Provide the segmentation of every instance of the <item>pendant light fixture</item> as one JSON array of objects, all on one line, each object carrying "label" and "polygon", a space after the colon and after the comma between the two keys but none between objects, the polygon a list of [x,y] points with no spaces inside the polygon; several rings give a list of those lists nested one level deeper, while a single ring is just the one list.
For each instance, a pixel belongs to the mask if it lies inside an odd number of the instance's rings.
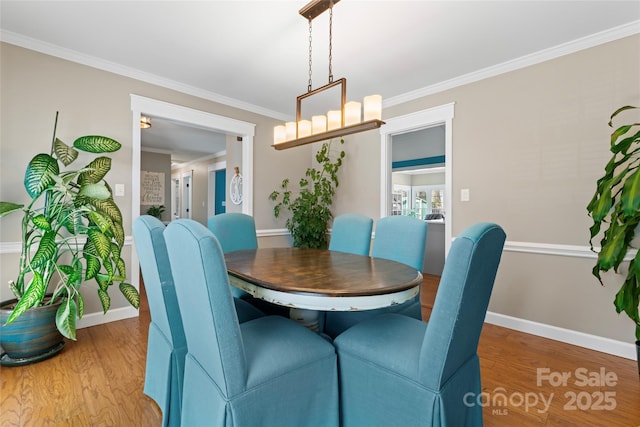
[{"label": "pendant light fixture", "polygon": [[151,118],[147,116],[141,115],[140,120],[140,128],[145,129],[150,128],[151,126]]},{"label": "pendant light fixture", "polygon": [[[332,71],[332,29],[333,7],[339,0],[313,0],[298,12],[309,22],[309,79],[307,93],[297,96],[296,107],[296,121],[274,127],[274,148],[280,150],[378,128],[384,123],[381,119],[382,102],[380,94],[367,96],[363,99],[364,109],[360,102],[351,101],[347,103],[346,90],[346,77],[334,81]],[[312,86],[312,20],[329,9],[329,80],[327,84],[314,90]],[[301,113],[301,105],[303,100],[340,86],[340,110],[329,110],[326,115],[315,115],[303,120]]]}]

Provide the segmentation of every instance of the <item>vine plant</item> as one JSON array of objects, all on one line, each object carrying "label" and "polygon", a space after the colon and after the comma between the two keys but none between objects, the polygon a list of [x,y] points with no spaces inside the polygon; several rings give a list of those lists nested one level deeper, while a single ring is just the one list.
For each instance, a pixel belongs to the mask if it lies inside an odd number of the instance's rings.
[{"label": "vine plant", "polygon": [[[277,219],[284,209],[292,214],[286,221],[286,226],[292,235],[294,247],[305,248],[326,248],[328,244],[327,234],[329,222],[332,218],[331,208],[336,190],[339,185],[338,172],[343,163],[345,153],[342,149],[337,153],[332,153],[332,140],[322,144],[315,157],[319,168],[312,167],[307,169],[304,177],[299,180],[299,191],[296,196],[289,186],[291,180],[287,178],[282,181],[280,191],[273,191],[268,198],[277,203],[274,207],[274,215]],[[344,144],[344,140],[340,139],[340,144]]]}]

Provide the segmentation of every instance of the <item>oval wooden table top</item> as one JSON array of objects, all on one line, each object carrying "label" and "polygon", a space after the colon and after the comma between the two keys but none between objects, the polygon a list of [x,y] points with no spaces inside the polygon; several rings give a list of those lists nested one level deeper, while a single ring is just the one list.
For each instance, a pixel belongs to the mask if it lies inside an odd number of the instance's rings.
[{"label": "oval wooden table top", "polygon": [[404,302],[417,294],[422,280],[422,273],[404,264],[389,260],[334,251],[314,249],[286,248],[260,248],[255,250],[244,250],[225,253],[227,269],[232,283],[257,297],[285,306],[325,310],[356,310],[377,308]]}]

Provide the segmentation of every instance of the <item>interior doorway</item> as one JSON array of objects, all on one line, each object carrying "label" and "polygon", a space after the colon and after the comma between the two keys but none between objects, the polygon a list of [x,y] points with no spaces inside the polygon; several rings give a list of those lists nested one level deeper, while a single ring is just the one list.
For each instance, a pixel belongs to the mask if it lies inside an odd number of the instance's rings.
[{"label": "interior doorway", "polygon": [[192,211],[193,171],[188,171],[181,174],[181,204],[180,217],[185,218],[192,219]]},{"label": "interior doorway", "polygon": [[386,124],[380,128],[381,140],[381,172],[380,217],[392,216],[393,186],[392,178],[393,166],[393,154],[392,145],[393,137],[437,126],[443,126],[444,132],[444,187],[444,194],[443,208],[446,213],[447,219],[444,225],[444,235],[445,257],[450,247],[452,236],[452,226],[453,220],[451,204],[452,196],[452,166],[453,162],[452,147],[452,122],[454,115],[454,102],[440,106],[385,120]]},{"label": "interior doorway", "polygon": [[208,186],[207,209],[207,218],[227,211],[226,195],[227,179],[226,174],[227,168],[227,164],[226,160],[221,162],[217,162],[208,167]]},{"label": "interior doorway", "polygon": [[[192,126],[242,138],[242,169],[246,175],[243,189],[244,193],[241,211],[249,215],[253,215],[253,177],[251,173],[253,169],[253,143],[255,132],[255,124],[209,113],[162,101],[131,94],[132,125],[132,163],[131,196],[131,223],[135,220],[140,214],[141,138],[140,119],[141,115],[157,117]],[[131,250],[131,277],[132,285],[139,289],[139,264],[137,255],[135,250]]]}]

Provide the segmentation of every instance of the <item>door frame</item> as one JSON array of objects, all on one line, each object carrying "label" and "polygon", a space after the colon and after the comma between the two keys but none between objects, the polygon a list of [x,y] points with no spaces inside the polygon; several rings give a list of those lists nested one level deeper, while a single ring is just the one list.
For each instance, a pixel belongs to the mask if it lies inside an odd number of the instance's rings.
[{"label": "door frame", "polygon": [[380,217],[390,216],[391,211],[390,207],[392,188],[392,136],[409,132],[415,131],[434,126],[444,124],[445,128],[445,209],[446,214],[445,227],[445,257],[448,252],[451,244],[453,219],[452,210],[452,166],[453,162],[452,145],[452,121],[454,117],[454,102],[385,120],[385,124],[380,127],[381,154]]},{"label": "door frame", "polygon": [[[243,185],[243,197],[242,212],[253,216],[253,168],[255,124],[186,107],[179,105],[137,95],[130,93],[130,106],[132,113],[132,151],[131,212],[131,224],[140,214],[140,203],[141,131],[139,123],[141,115],[161,118],[242,138],[242,169],[246,176]],[[139,263],[136,251],[131,250],[131,284],[139,290]]]}]

